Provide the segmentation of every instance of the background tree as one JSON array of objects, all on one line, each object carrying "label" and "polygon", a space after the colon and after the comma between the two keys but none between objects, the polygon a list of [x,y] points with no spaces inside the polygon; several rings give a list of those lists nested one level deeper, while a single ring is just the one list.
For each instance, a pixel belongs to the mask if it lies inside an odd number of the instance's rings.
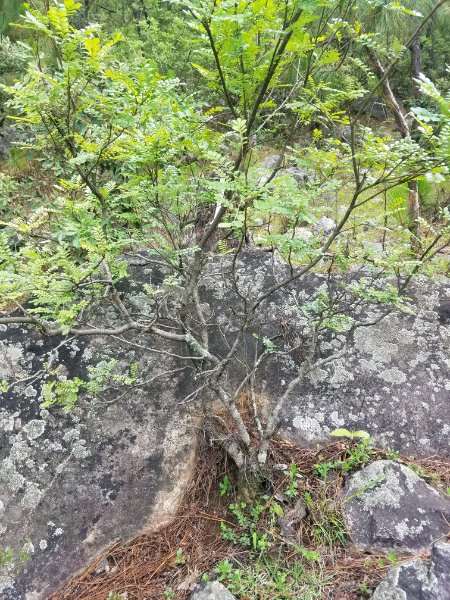
[{"label": "background tree", "polygon": [[[408,2],[396,5],[389,2],[360,2],[358,15],[364,23],[368,31],[372,31],[375,35],[366,47],[370,64],[380,81],[380,88],[383,98],[393,115],[400,134],[405,138],[415,136],[416,122],[405,107],[405,103],[411,105],[411,100],[419,97],[418,79],[422,70],[422,58],[421,41],[425,28],[425,23],[420,23],[424,15],[428,15],[429,22],[439,7],[446,5],[445,1],[434,4],[430,1],[424,0],[420,2]],[[407,202],[412,240],[412,248],[418,252],[420,244],[420,219],[421,207],[419,181],[409,181],[408,186],[408,198]],[[394,82],[398,84],[383,64],[383,60],[400,59],[405,49],[409,55],[409,79],[408,88],[402,99],[399,90],[395,90]]]}]

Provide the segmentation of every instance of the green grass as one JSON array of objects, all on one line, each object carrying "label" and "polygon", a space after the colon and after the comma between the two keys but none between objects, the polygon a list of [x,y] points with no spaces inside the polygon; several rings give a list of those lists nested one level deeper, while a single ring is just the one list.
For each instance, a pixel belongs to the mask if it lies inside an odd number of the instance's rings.
[{"label": "green grass", "polygon": [[323,566],[319,563],[307,563],[299,560],[288,564],[280,551],[280,556],[272,557],[263,555],[247,564],[232,563],[228,561],[223,561],[217,565],[216,572],[220,581],[238,598],[245,598],[245,600],[291,600],[295,599],[310,600],[320,600],[324,597],[325,589],[331,582],[331,577],[324,572]]},{"label": "green grass", "polygon": [[[347,534],[339,503],[336,499],[336,486],[320,480],[316,475],[313,479],[315,483],[311,489],[301,480],[298,465],[291,464],[275,487],[278,491],[268,495],[256,492],[252,500],[242,501],[238,489],[234,489],[229,479],[219,484],[220,495],[235,499],[229,506],[230,519],[221,522],[222,537],[236,547],[233,559],[220,561],[215,567],[215,575],[238,599],[253,600],[288,600],[292,599],[317,600],[324,598],[325,591],[332,583],[333,576],[325,567],[324,557],[334,555],[337,548],[341,549],[347,542]],[[299,518],[295,523],[292,534],[286,534],[281,525],[282,519],[291,514],[297,502],[303,498],[308,510],[308,516]]]}]

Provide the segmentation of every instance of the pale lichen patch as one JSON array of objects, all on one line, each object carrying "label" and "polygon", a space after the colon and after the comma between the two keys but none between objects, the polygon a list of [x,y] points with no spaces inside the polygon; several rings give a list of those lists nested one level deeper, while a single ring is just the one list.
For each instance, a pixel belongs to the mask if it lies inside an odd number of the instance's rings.
[{"label": "pale lichen patch", "polygon": [[23,430],[27,436],[29,440],[34,440],[38,438],[43,435],[46,426],[45,421],[35,419],[28,422],[23,428]]},{"label": "pale lichen patch", "polygon": [[407,379],[405,374],[396,367],[394,367],[389,369],[381,371],[379,375],[382,379],[388,383],[398,385],[406,382]]},{"label": "pale lichen patch", "polygon": [[26,490],[21,502],[22,505],[25,509],[34,510],[39,504],[43,495],[43,493],[39,486],[33,482],[27,482]]},{"label": "pale lichen patch", "polygon": [[318,438],[324,438],[328,434],[329,430],[323,427],[317,418],[306,416],[296,416],[293,420],[293,427],[301,431],[303,436],[307,441],[311,441]]}]

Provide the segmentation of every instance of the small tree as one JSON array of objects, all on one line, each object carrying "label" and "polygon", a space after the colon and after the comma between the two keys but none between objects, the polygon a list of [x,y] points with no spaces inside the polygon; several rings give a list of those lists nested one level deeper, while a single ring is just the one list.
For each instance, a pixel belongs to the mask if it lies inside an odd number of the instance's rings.
[{"label": "small tree", "polygon": [[[408,113],[404,105],[404,100],[395,90],[389,70],[382,62],[387,59],[392,59],[392,54],[397,53],[396,61],[400,59],[406,49],[410,55],[410,98],[417,98],[418,92],[417,80],[421,72],[421,51],[420,36],[425,25],[439,9],[446,4],[446,0],[434,3],[427,0],[420,2],[407,2],[396,4],[385,2],[373,4],[364,0],[360,3],[362,16],[369,30],[365,45],[370,65],[378,79],[381,95],[393,116],[400,135],[405,139],[415,135],[417,123],[413,114]],[[420,252],[420,237],[421,205],[418,180],[411,179],[408,183],[407,205],[409,224],[412,236],[411,245],[413,251]],[[373,34],[369,33],[371,29],[375,30]]]},{"label": "small tree", "polygon": [[[17,215],[12,207],[4,220],[0,243],[3,274],[0,283],[3,315],[0,324],[25,323],[48,335],[73,336],[146,334],[150,347],[155,337],[182,345],[181,360],[195,361],[198,371],[196,395],[202,395],[207,416],[211,414],[212,399],[220,399],[232,425],[233,435],[217,434],[240,468],[265,466],[269,443],[278,426],[284,403],[314,368],[343,356],[348,338],[357,326],[369,325],[363,309],[369,302],[383,305],[379,318],[406,305],[402,296],[412,276],[448,243],[444,229],[431,239],[419,258],[411,261],[401,244],[392,245],[390,256],[369,254],[364,243],[372,224],[364,217],[363,208],[388,190],[442,167],[444,157],[426,152],[411,139],[396,140],[376,135],[352,119],[351,104],[366,92],[347,63],[348,49],[342,48],[343,35],[359,36],[351,23],[334,17],[346,13],[342,3],[323,2],[320,10],[292,1],[183,3],[210,50],[196,66],[209,86],[217,109],[184,92],[179,81],[163,79],[152,64],[140,55],[124,61],[126,43],[120,34],[105,37],[96,24],[77,30],[70,20],[80,6],[72,0],[66,0],[43,13],[28,9],[22,25],[30,30],[29,69],[23,80],[8,88],[12,118],[32,136],[28,147],[53,181],[42,198],[29,190]],[[271,338],[264,338],[242,381],[231,390],[224,375],[236,366],[243,337],[253,332],[267,300],[318,269],[327,274],[325,285],[313,290],[308,299],[295,298],[294,308],[302,323],[295,337],[278,347]],[[228,280],[238,303],[235,333],[225,352],[215,353],[210,340],[211,324],[202,302],[201,287],[210,255],[219,248],[227,252]],[[296,373],[265,419],[256,413],[250,426],[239,411],[239,394],[257,376],[264,361],[278,355],[296,355]],[[289,121],[292,131],[321,121],[350,127],[349,140],[327,139],[315,128],[309,143],[285,148],[271,172],[261,175],[254,163],[259,137],[281,118]],[[123,254],[144,247],[165,272],[164,302],[150,285],[146,288],[153,301],[153,314],[131,312],[116,284],[128,274]],[[252,295],[241,289],[237,280],[239,259],[251,234],[290,265],[281,279]],[[323,213],[322,197],[345,190],[344,204],[332,229],[307,238],[296,235],[299,224],[316,224]],[[64,402],[67,393],[72,404],[82,384],[78,379],[60,395],[46,373],[46,404]],[[107,297],[115,308],[120,324],[112,328],[102,326],[99,305]],[[279,174],[285,161],[309,168],[309,181],[299,187],[290,173]],[[264,221],[277,214],[285,221],[280,233],[264,227]],[[332,282],[357,267],[366,275],[335,286]],[[210,127],[212,113],[225,112],[222,134]],[[323,342],[339,334],[340,348],[332,353],[323,353]],[[329,84],[341,68],[344,85],[339,90]],[[232,235],[235,243],[218,242],[220,230]],[[222,147],[232,147],[229,155],[222,156]],[[41,50],[51,48],[50,60]],[[293,83],[286,75],[297,72]]]}]

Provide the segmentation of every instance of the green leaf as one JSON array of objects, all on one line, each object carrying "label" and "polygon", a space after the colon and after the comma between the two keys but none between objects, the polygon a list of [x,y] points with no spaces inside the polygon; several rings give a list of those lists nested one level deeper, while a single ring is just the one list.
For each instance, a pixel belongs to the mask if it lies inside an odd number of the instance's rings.
[{"label": "green leaf", "polygon": [[74,0],[64,0],[64,5],[68,14],[71,15],[77,12],[81,7],[81,3]]},{"label": "green leaf", "polygon": [[92,58],[96,58],[100,52],[101,48],[101,43],[99,38],[87,38],[84,43],[86,49],[91,57]]},{"label": "green leaf", "polygon": [[90,161],[96,159],[96,155],[93,153],[89,152],[81,151],[75,157],[71,158],[69,162],[74,165],[81,165]]},{"label": "green leaf", "polygon": [[320,553],[314,550],[309,549],[302,546],[296,546],[295,548],[298,553],[304,558],[309,561],[316,561],[320,560]]},{"label": "green leaf", "polygon": [[343,428],[339,428],[332,431],[330,435],[334,437],[345,437],[351,439],[366,439],[366,440],[370,439],[370,434],[365,431],[351,431],[347,429]]},{"label": "green leaf", "polygon": [[270,512],[273,514],[278,517],[282,517],[284,513],[283,508],[280,504],[276,502],[272,502],[270,506]]},{"label": "green leaf", "polygon": [[[215,78],[215,73],[200,65],[196,63],[191,63],[192,67],[196,69],[203,77],[209,80],[214,80]],[[221,107],[221,110],[223,110],[223,107]]]}]

